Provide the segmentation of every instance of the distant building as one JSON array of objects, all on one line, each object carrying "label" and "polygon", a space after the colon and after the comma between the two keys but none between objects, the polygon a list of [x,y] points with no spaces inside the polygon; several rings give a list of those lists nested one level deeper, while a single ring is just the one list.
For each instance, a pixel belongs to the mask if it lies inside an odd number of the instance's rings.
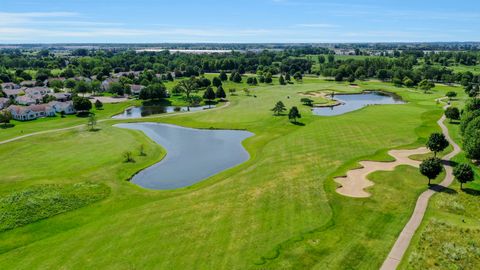
[{"label": "distant building", "polygon": [[48,94],[52,94],[53,92],[52,90],[46,87],[32,87],[34,88],[29,88],[25,89],[25,94],[33,98],[34,97],[42,96],[42,97]]},{"label": "distant building", "polygon": [[25,95],[21,95],[23,96],[18,96],[15,98],[15,102],[21,105],[25,105],[26,106],[35,104],[40,103],[40,100],[32,98],[32,97]]},{"label": "distant building", "polygon": [[8,106],[10,103],[10,99],[6,98],[0,98],[0,110],[4,109],[4,108],[8,107]]},{"label": "distant building", "polygon": [[37,82],[33,80],[28,80],[30,81],[23,81],[19,84],[23,87],[32,87],[36,86]]},{"label": "distant building", "polygon": [[14,83],[8,82],[10,83],[4,83],[0,84],[1,88],[1,89],[6,90],[10,90],[19,89],[20,87],[20,86]]},{"label": "distant building", "polygon": [[55,110],[53,107],[45,104],[44,104],[39,105],[21,106],[13,105],[7,108],[11,113],[12,114],[12,118],[16,120],[23,121],[32,120],[43,117],[55,116],[56,115]]},{"label": "distant building", "polygon": [[103,91],[108,91],[110,87],[111,84],[117,82],[119,82],[119,79],[117,78],[110,78],[106,79],[102,82],[101,87]]},{"label": "distant building", "polygon": [[145,86],[141,85],[131,85],[130,88],[132,95],[139,95],[141,91],[141,90],[145,88]]},{"label": "distant building", "polygon": [[66,114],[75,114],[76,112],[76,111],[73,106],[73,102],[71,101],[61,102],[55,101],[53,101],[47,104],[52,107],[57,113],[61,113],[62,111]]},{"label": "distant building", "polygon": [[53,95],[56,99],[56,101],[61,102],[65,102],[71,100],[72,95],[69,93],[54,93]]},{"label": "distant building", "polygon": [[13,99],[14,99],[19,96],[25,94],[24,89],[25,88],[22,88],[18,89],[4,89],[3,91],[8,98]]}]

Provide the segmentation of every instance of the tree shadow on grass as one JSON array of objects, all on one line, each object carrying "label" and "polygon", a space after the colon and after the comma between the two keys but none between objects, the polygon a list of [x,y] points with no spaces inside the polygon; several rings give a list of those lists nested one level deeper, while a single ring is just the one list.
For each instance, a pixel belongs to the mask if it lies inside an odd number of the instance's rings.
[{"label": "tree shadow on grass", "polygon": [[102,130],[99,128],[94,128],[92,129],[88,129],[89,132],[98,132]]},{"label": "tree shadow on grass", "polygon": [[299,126],[305,126],[305,124],[300,122],[290,122],[293,124]]},{"label": "tree shadow on grass", "polygon": [[75,115],[78,117],[82,118],[86,118],[90,116],[90,112],[79,112]]},{"label": "tree shadow on grass", "polygon": [[434,191],[437,192],[449,194],[457,194],[458,192],[456,190],[436,184],[431,184],[429,187],[429,189]]},{"label": "tree shadow on grass", "polygon": [[449,160],[451,161],[443,160],[443,159],[440,161],[442,165],[446,166],[455,167],[458,165],[458,162],[453,161]]},{"label": "tree shadow on grass", "polygon": [[468,188],[464,188],[463,191],[464,192],[470,195],[475,196],[480,196],[480,191],[475,189]]},{"label": "tree shadow on grass", "polygon": [[10,123],[8,124],[2,124],[0,125],[0,129],[5,129],[12,128],[16,125]]}]

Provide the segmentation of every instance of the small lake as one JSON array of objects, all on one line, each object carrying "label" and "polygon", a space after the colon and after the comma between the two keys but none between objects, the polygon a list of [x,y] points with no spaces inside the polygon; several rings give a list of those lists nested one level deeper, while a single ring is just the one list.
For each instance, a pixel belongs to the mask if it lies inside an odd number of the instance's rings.
[{"label": "small lake", "polygon": [[130,181],[145,188],[159,190],[169,190],[189,186],[232,167],[247,161],[250,157],[248,153],[242,145],[242,141],[254,135],[253,133],[246,131],[224,130],[205,130],[186,128],[174,125],[153,123],[128,123],[124,124],[117,124],[116,127],[143,131],[147,136],[166,149],[167,153],[163,160],[156,164],[136,174]]},{"label": "small lake", "polygon": [[314,107],[312,110],[313,114],[321,116],[334,116],[343,114],[360,109],[367,106],[372,105],[400,104],[406,104],[398,95],[382,92],[373,92],[366,92],[359,94],[338,94],[334,95],[333,99],[338,101],[342,103],[341,105],[325,107]]},{"label": "small lake", "polygon": [[[149,116],[153,115],[169,113],[176,112],[199,111],[204,110],[209,108],[209,106],[188,107],[172,106],[141,106],[137,107],[132,107],[127,109],[121,114],[116,115],[111,118],[117,119],[121,119],[140,118]],[[214,106],[210,107],[214,109]]]}]

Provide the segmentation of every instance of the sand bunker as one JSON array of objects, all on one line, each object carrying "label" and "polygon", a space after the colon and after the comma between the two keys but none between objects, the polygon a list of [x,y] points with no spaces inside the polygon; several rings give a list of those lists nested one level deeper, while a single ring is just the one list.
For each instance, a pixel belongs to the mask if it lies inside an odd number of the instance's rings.
[{"label": "sand bunker", "polygon": [[336,191],[341,195],[357,198],[366,198],[372,195],[364,190],[364,189],[374,185],[374,183],[366,178],[371,173],[377,171],[393,171],[398,165],[408,165],[416,167],[419,167],[421,162],[410,159],[409,156],[420,154],[425,154],[431,152],[426,148],[421,146],[421,148],[410,150],[392,150],[387,153],[397,160],[393,162],[386,162],[364,161],[360,162],[361,168],[348,171],[346,177],[338,177],[333,180],[342,185]]},{"label": "sand bunker", "polygon": [[304,93],[299,93],[299,95],[307,97],[314,97],[327,98],[327,93],[323,92],[302,92]]}]

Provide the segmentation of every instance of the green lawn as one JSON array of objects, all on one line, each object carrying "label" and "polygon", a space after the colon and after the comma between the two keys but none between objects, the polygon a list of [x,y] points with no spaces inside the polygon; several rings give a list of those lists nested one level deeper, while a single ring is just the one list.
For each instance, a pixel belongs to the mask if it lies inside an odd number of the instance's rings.
[{"label": "green lawn", "polygon": [[[426,188],[426,180],[412,168],[401,166],[394,172],[377,172],[370,177],[377,184],[369,190],[374,196],[367,199],[354,199],[337,195],[333,178],[356,166],[358,161],[366,159],[388,160],[387,151],[393,148],[418,147],[432,131],[438,131],[437,120],[442,114],[441,106],[433,101],[453,87],[439,86],[430,94],[377,82],[359,82],[360,89],[350,87],[346,84],[308,78],[301,84],[282,86],[275,85],[254,87],[250,97],[241,92],[229,98],[231,105],[225,108],[194,114],[186,114],[149,120],[202,128],[246,129],[256,134],[243,143],[252,156],[248,162],[214,176],[193,186],[173,191],[151,191],[142,189],[126,181],[133,173],[161,159],[165,153],[160,147],[138,132],[111,127],[116,121],[101,122],[99,132],[90,132],[80,129],[31,137],[0,146],[1,195],[36,184],[67,184],[87,181],[106,184],[111,190],[109,197],[97,203],[12,230],[0,233],[0,269],[64,268],[71,269],[150,269],[261,269],[298,268],[370,269],[379,267],[409,217],[418,194]],[[299,92],[322,91],[356,92],[368,89],[382,89],[401,94],[409,103],[404,105],[373,106],[336,117],[319,117],[311,115],[310,108],[301,105]],[[275,117],[270,110],[279,99],[288,106],[299,106],[304,126],[292,125],[285,116]],[[127,164],[122,161],[123,151],[134,151],[136,163]],[[146,146],[147,157],[141,157],[136,154],[141,144]]]}]

